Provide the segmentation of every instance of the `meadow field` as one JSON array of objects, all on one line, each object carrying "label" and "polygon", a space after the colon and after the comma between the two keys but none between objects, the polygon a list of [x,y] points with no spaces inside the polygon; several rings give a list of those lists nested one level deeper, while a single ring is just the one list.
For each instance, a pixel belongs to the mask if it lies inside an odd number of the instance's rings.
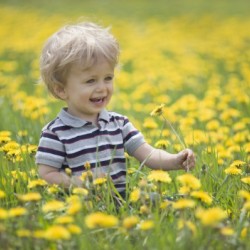
[{"label": "meadow field", "polygon": [[[177,249],[250,249],[250,132],[250,6],[248,1],[210,1],[194,0],[172,1],[126,0],[60,1],[28,1],[0,0],[0,199],[0,249],[52,249],[144,249],[148,250]],[[120,66],[116,73],[114,95],[108,109],[128,116],[135,126],[142,131],[147,141],[156,147],[175,153],[186,147],[193,149],[197,159],[196,168],[190,172],[178,171],[172,172],[152,171],[127,155],[127,200],[115,201],[110,194],[115,191],[109,177],[93,179],[90,169],[82,175],[84,188],[73,187],[67,190],[55,185],[49,185],[38,176],[34,158],[42,127],[57,115],[64,104],[49,95],[39,77],[39,57],[44,41],[63,24],[89,20],[111,27],[111,31],[117,38],[121,46]],[[158,198],[153,201],[150,197],[153,192]]]}]

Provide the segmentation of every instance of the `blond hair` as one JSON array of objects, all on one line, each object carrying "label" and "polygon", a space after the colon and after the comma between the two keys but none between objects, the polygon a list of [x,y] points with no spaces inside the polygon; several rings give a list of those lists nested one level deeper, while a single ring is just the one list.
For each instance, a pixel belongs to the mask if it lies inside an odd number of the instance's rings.
[{"label": "blond hair", "polygon": [[119,51],[119,46],[116,40],[109,31],[109,28],[103,28],[96,24],[89,22],[86,22],[73,25],[67,25],[59,30],[48,39],[44,46],[40,60],[40,65],[41,77],[48,89],[56,98],[60,98],[56,93],[54,89],[55,85],[63,86],[66,82],[67,75],[72,65],[77,64],[81,65],[83,69],[87,68],[92,66],[100,56],[104,56],[111,65],[115,67],[118,63]]}]

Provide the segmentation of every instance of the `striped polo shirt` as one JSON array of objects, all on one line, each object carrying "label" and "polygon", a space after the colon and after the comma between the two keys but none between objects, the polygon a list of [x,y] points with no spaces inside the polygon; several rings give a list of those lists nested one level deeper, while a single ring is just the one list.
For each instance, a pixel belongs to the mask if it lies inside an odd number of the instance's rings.
[{"label": "striped polo shirt", "polygon": [[120,192],[124,191],[126,186],[126,166],[125,151],[130,155],[141,145],[145,142],[143,135],[134,127],[127,117],[114,112],[109,112],[104,109],[99,115],[98,122],[98,126],[94,125],[90,122],[83,120],[68,113],[66,107],[60,111],[57,117],[43,128],[36,156],[36,164],[43,164],[63,170],[70,167],[73,175],[79,175],[86,170],[83,165],[89,161],[94,176],[100,176],[104,173],[110,175],[116,188]]}]

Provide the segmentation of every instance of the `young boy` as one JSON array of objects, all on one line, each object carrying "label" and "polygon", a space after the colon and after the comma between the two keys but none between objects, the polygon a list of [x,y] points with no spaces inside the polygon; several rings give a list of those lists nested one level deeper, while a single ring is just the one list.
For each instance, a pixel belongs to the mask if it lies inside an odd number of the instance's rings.
[{"label": "young boy", "polygon": [[[85,169],[88,162],[95,178],[110,175],[118,192],[124,192],[126,184],[126,163],[124,153],[126,152],[150,168],[166,170],[191,169],[195,166],[195,158],[193,153],[190,149],[186,149],[176,154],[170,154],[165,151],[153,148],[144,140],[143,136],[130,122],[127,117],[105,109],[113,94],[113,88],[114,70],[118,62],[119,48],[117,41],[107,30],[93,23],[81,23],[76,25],[69,25],[61,29],[49,38],[43,49],[41,59],[41,76],[48,89],[53,95],[66,103],[67,107],[63,108],[56,118],[43,128],[36,157],[36,162],[39,168],[39,175],[49,183],[59,184],[67,188],[72,185],[81,186],[82,182],[79,177]],[[70,168],[72,172],[72,178],[65,174],[65,168]]]}]

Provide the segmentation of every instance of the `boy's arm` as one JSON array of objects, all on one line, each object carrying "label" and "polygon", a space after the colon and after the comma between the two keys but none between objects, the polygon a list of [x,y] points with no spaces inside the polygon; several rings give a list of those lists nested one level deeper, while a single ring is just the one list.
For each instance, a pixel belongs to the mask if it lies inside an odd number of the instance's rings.
[{"label": "boy's arm", "polygon": [[190,149],[185,149],[176,154],[172,154],[160,149],[156,149],[147,143],[143,143],[139,148],[137,148],[133,155],[133,156],[142,163],[146,158],[145,165],[153,169],[172,170],[184,169],[187,170],[194,168],[195,164],[195,157],[193,151]]},{"label": "boy's arm", "polygon": [[57,168],[46,165],[38,164],[38,170],[39,176],[47,182],[51,184],[57,184],[63,186],[64,188],[68,188],[72,185],[77,186],[81,186],[82,183],[78,176],[69,177],[65,172],[62,172],[57,169]]}]

